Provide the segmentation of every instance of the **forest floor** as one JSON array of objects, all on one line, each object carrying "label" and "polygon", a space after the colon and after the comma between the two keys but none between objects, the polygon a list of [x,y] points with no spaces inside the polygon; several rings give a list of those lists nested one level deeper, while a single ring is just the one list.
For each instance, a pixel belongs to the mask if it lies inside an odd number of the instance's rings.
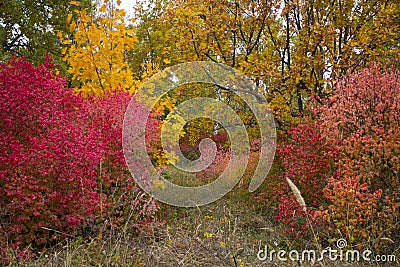
[{"label": "forest floor", "polygon": [[[130,230],[129,224],[118,229],[105,230],[101,228],[89,237],[75,237],[63,242],[40,253],[38,257],[23,264],[23,266],[138,266],[228,266],[307,266],[366,266],[365,262],[356,263],[334,262],[327,259],[323,261],[293,261],[289,259],[282,261],[278,259],[276,254],[271,258],[260,260],[257,256],[258,252],[268,246],[269,251],[282,249],[287,251],[294,249],[301,251],[298,240],[291,239],[283,234],[284,230],[274,218],[276,211],[268,207],[266,203],[257,202],[253,194],[248,192],[243,186],[237,188],[219,200],[211,204],[196,208],[180,208],[161,204],[161,212],[166,223],[160,226],[151,227],[145,231],[139,233]],[[300,240],[305,249],[316,249],[316,245],[305,240]],[[398,262],[383,266],[400,266]],[[382,266],[372,264],[368,266]]]}]

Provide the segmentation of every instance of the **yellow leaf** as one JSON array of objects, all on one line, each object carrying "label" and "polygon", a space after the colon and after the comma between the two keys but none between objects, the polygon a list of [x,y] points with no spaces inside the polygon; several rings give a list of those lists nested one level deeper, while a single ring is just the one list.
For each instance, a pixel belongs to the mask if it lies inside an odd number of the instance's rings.
[{"label": "yellow leaf", "polygon": [[57,31],[56,33],[57,37],[61,40],[63,39],[63,35],[61,31]]},{"label": "yellow leaf", "polygon": [[204,237],[208,238],[212,238],[213,234],[211,233],[205,232],[204,235]]},{"label": "yellow leaf", "polygon": [[173,164],[177,162],[179,158],[175,153],[171,151],[172,152],[168,151],[164,151],[165,156],[166,156],[171,164]]},{"label": "yellow leaf", "polygon": [[[133,29],[128,36],[127,29],[123,12],[116,11],[110,15],[102,12],[107,12],[107,7],[104,3],[99,9],[98,23],[92,23],[93,19],[89,16],[85,10],[75,10],[79,26],[73,19],[73,15],[69,14],[67,18],[69,22],[69,30],[74,33],[74,44],[69,47],[61,49],[64,55],[63,60],[69,64],[68,72],[72,74],[72,80],[77,81],[83,86],[74,92],[80,92],[85,96],[92,95],[101,96],[111,88],[117,90],[128,90],[132,91],[136,88],[132,73],[124,57],[124,52],[129,48],[133,48],[137,40]],[[71,40],[64,37],[60,33],[58,35],[65,45],[71,44]],[[79,3],[75,0],[74,4]]]},{"label": "yellow leaf", "polygon": [[80,2],[78,1],[70,1],[69,3],[72,5],[79,6],[80,4]]},{"label": "yellow leaf", "polygon": [[99,12],[105,12],[106,10],[106,5],[105,6],[104,4],[100,7]]},{"label": "yellow leaf", "polygon": [[163,181],[161,180],[155,180],[153,183],[154,188],[156,189],[161,188],[161,189],[165,189],[166,187]]},{"label": "yellow leaf", "polygon": [[71,33],[74,29],[75,31],[76,26],[75,22],[72,22],[70,25],[69,29]]},{"label": "yellow leaf", "polygon": [[166,64],[170,64],[171,63],[169,59],[167,58],[162,61]]},{"label": "yellow leaf", "polygon": [[72,14],[70,14],[72,13],[68,14],[66,21],[67,23],[71,23],[70,22],[72,18]]}]

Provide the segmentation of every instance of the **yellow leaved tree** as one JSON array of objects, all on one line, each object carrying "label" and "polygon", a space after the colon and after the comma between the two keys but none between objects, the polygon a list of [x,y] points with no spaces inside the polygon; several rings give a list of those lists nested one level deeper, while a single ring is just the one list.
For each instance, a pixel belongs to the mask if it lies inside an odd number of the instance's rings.
[{"label": "yellow leaved tree", "polygon": [[71,79],[77,93],[81,93],[85,96],[92,95],[100,96],[110,90],[129,90],[132,94],[136,87],[136,82],[126,61],[125,56],[126,51],[132,50],[137,41],[134,28],[126,18],[125,10],[119,8],[120,1],[115,2],[106,0],[93,14],[89,14],[86,10],[74,10],[74,14],[69,14],[67,21],[71,34],[67,36],[60,33],[59,37],[67,47],[63,49],[64,58],[62,59],[67,62],[69,66],[68,72],[72,75]]},{"label": "yellow leaved tree", "polygon": [[[292,125],[297,123],[306,110],[306,106],[313,97],[321,103],[331,94],[335,87],[335,81],[373,61],[384,61],[390,58],[396,58],[399,51],[399,19],[400,9],[397,0],[379,1],[367,0],[363,1],[347,0],[328,1],[324,0],[309,1],[305,0],[272,0],[268,1],[252,0],[208,0],[204,1],[192,0],[153,0],[153,2],[161,2],[164,8],[156,23],[168,25],[163,42],[167,46],[170,60],[172,65],[182,62],[205,60],[223,63],[237,69],[251,77],[268,100],[279,129],[287,129]],[[227,95],[221,98],[227,99],[231,92],[226,90],[221,91]]]}]

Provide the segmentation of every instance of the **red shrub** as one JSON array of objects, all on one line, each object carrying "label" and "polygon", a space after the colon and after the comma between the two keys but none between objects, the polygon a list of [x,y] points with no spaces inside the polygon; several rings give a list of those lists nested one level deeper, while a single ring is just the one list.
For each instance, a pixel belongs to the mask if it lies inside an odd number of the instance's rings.
[{"label": "red shrub", "polygon": [[[327,183],[328,178],[333,171],[333,159],[337,157],[337,153],[334,147],[324,143],[319,132],[319,122],[306,117],[304,122],[297,125],[289,130],[289,141],[279,144],[277,148],[277,155],[284,171],[278,174],[283,178],[286,177],[293,181],[299,189],[308,207],[308,216],[311,222],[316,224],[321,222],[315,215],[315,210],[317,210],[327,202],[323,195],[323,190]],[[275,192],[275,196],[278,201],[278,214],[276,218],[287,226],[286,232],[295,237],[303,236],[310,233],[309,225],[306,219],[306,214],[299,205],[284,179],[278,189]]]},{"label": "red shrub", "polygon": [[42,245],[58,235],[56,231],[73,231],[87,217],[94,213],[100,195],[96,191],[96,175],[103,148],[97,140],[100,132],[89,130],[85,125],[88,115],[82,98],[73,94],[71,90],[64,88],[65,80],[55,75],[47,58],[45,63],[35,68],[32,64],[21,59],[12,58],[8,63],[0,65],[0,112],[1,116],[0,125],[0,209],[2,238],[8,239],[15,247],[28,244]]},{"label": "red shrub", "polygon": [[363,240],[367,237],[375,244],[380,243],[379,236],[390,237],[399,233],[400,179],[400,96],[399,92],[400,84],[400,70],[390,70],[382,71],[375,65],[351,75],[339,83],[333,96],[327,106],[323,108],[321,116],[321,134],[327,142],[340,147],[340,159],[337,163],[338,170],[331,178],[325,192],[325,197],[330,200],[330,204],[325,214],[325,218],[339,227],[340,231],[351,241],[357,242]]},{"label": "red shrub", "polygon": [[[29,246],[34,247],[41,246],[62,236],[61,232],[71,234],[87,219],[111,217],[114,223],[121,223],[134,213],[135,217],[129,221],[138,226],[156,220],[155,214],[158,208],[154,200],[145,195],[135,184],[126,167],[121,142],[122,124],[126,108],[131,98],[128,93],[109,94],[103,98],[93,98],[85,99],[78,95],[73,94],[71,89],[65,87],[65,80],[54,73],[47,57],[45,63],[35,68],[32,64],[21,59],[12,58],[7,64],[0,65],[0,115],[0,222],[0,253],[4,254],[7,247],[24,249]],[[151,149],[151,143],[159,137],[159,123],[156,119],[150,118],[146,132]],[[144,112],[144,108],[137,102],[137,109]]]},{"label": "red shrub", "polygon": [[[117,226],[127,218],[131,212],[137,213],[136,220],[131,222],[141,227],[145,224],[156,219],[155,214],[158,208],[154,199],[149,199],[148,195],[142,195],[141,189],[137,186],[128,169],[125,162],[124,153],[122,149],[122,133],[124,116],[128,106],[132,98],[128,92],[111,92],[100,98],[96,97],[89,98],[85,101],[88,112],[91,119],[88,123],[93,131],[101,131],[97,141],[104,145],[104,151],[102,155],[98,178],[101,201],[99,205],[101,217],[109,216],[115,226]],[[152,145],[159,142],[160,128],[160,121],[155,119],[157,114],[151,112],[146,129],[146,144],[149,153],[155,152],[156,145]],[[130,111],[134,109],[138,112],[136,119],[145,119],[145,108],[133,98],[134,105]],[[133,121],[129,126],[134,131],[139,131],[142,129],[136,129],[137,125]],[[137,168],[142,168],[141,164],[137,164]],[[135,142],[130,147],[136,147]],[[138,140],[132,140],[134,142]]]},{"label": "red shrub", "polygon": [[220,176],[221,176],[224,171],[228,166],[230,160],[231,154],[230,149],[223,149],[219,144],[216,154],[215,158],[208,168],[196,173],[196,178],[211,182]]},{"label": "red shrub", "polygon": [[[341,237],[345,237],[350,243],[365,246],[374,244],[376,250],[383,245],[381,237],[398,238],[399,233],[400,143],[400,95],[398,91],[400,87],[400,70],[381,72],[377,66],[373,66],[354,74],[339,83],[334,94],[323,107],[317,110],[316,119],[308,119],[290,130],[289,141],[278,146],[277,150],[283,170],[279,174],[280,178],[289,177],[301,191],[306,203],[312,210],[316,210],[315,215],[325,220]],[[279,200],[278,213],[277,218],[289,226],[288,231],[296,236],[304,230],[306,225],[304,215],[285,182],[275,192]],[[364,242],[368,236],[370,243]]]},{"label": "red shrub", "polygon": [[[204,136],[201,138],[211,138],[216,144],[217,148],[217,152],[215,158],[210,166],[204,170],[196,173],[196,178],[202,179],[206,181],[210,181],[214,180],[220,176],[228,166],[230,161],[231,153],[229,138],[226,133],[220,133],[210,136]],[[255,139],[250,141],[250,150],[248,162],[243,162],[247,164],[246,169],[244,173],[242,178],[239,183],[239,186],[249,185],[256,168],[259,161],[260,153],[261,143],[260,139]],[[185,147],[187,152],[193,146],[188,146],[185,142],[181,147]],[[232,166],[234,168],[236,167]]]}]

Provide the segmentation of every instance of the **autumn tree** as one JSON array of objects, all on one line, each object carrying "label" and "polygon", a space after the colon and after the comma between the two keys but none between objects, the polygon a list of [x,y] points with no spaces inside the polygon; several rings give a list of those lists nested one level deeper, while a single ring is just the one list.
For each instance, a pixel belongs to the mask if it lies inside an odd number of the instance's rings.
[{"label": "autumn tree", "polygon": [[163,1],[165,10],[157,21],[161,24],[167,21],[170,26],[165,36],[172,45],[169,51],[179,51],[169,58],[173,64],[184,61],[207,60],[223,63],[236,68],[253,77],[261,92],[267,97],[280,128],[286,128],[297,120],[304,112],[305,105],[313,95],[320,101],[330,95],[334,87],[334,80],[365,65],[369,60],[383,60],[388,57],[392,57],[397,53],[399,40],[398,29],[399,9],[396,1],[387,1],[383,3],[371,1],[351,1],[347,0],[329,1],[246,1],[200,1],[193,0],[189,1]]},{"label": "autumn tree", "polygon": [[92,15],[85,10],[75,10],[77,16],[77,20],[73,19],[74,14],[68,14],[67,21],[72,37],[59,33],[59,37],[69,46],[62,51],[65,55],[63,59],[68,63],[69,67],[68,71],[71,75],[75,91],[87,95],[101,95],[110,90],[128,90],[133,93],[135,87],[135,83],[131,71],[125,58],[125,52],[133,49],[134,45],[137,40],[133,26],[128,24],[128,22],[125,18],[126,13],[123,9],[119,9],[119,0],[117,3],[105,1]]},{"label": "autumn tree", "polygon": [[138,40],[133,50],[127,52],[127,58],[130,68],[137,79],[142,79],[150,76],[154,73],[159,71],[170,65],[170,57],[174,55],[169,54],[172,43],[167,39],[168,23],[159,23],[164,10],[164,4],[162,0],[158,2],[155,2],[153,6],[149,6],[144,2],[138,2],[134,9],[134,17],[136,20],[136,35]]},{"label": "autumn tree", "polygon": [[61,64],[62,53],[61,55],[62,45],[56,35],[57,30],[65,33],[69,32],[65,21],[69,13],[76,9],[86,9],[89,13],[92,8],[91,1],[85,0],[80,1],[77,7],[77,1],[41,1],[25,0],[21,1],[13,0],[0,1],[0,60],[5,61],[14,54],[18,56],[24,56],[32,62],[37,63],[41,62],[46,53],[49,53],[57,64]]}]

